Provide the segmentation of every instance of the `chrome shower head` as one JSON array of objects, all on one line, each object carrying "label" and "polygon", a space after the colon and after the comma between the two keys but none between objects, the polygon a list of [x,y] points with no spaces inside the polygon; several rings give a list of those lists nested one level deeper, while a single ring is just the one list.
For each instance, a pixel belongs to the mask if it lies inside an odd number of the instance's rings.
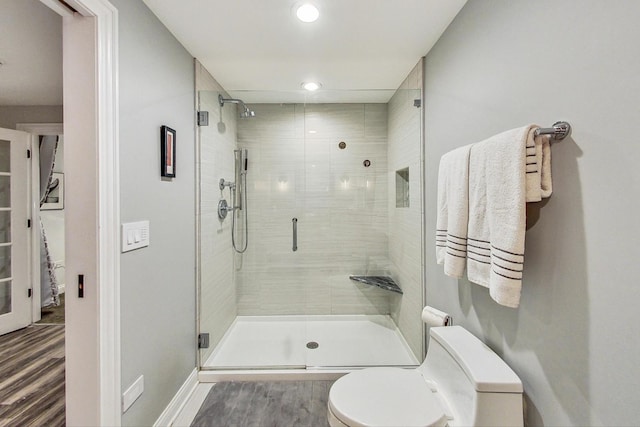
[{"label": "chrome shower head", "polygon": [[240,118],[248,118],[255,117],[255,112],[249,109],[243,101],[239,99],[228,98],[224,98],[220,94],[218,98],[219,99],[219,103],[221,107],[228,102],[240,105],[243,109],[243,111],[239,113]]}]

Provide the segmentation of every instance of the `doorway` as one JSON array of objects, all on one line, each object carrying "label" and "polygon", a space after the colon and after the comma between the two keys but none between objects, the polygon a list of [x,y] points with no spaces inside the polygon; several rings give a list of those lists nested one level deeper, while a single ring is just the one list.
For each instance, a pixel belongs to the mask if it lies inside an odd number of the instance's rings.
[{"label": "doorway", "polygon": [[[0,378],[4,378],[0,394],[0,424],[65,426],[65,390],[64,305],[59,303],[65,297],[55,274],[56,265],[64,266],[64,191],[61,135],[62,124],[46,125],[17,124],[18,132],[0,128],[0,194],[5,194],[7,187],[11,194],[11,204],[0,195],[0,211],[7,217],[2,223],[7,230],[0,233],[8,242],[5,247],[11,249],[11,258],[0,256],[0,271],[10,273],[8,305],[19,323],[0,318],[3,334],[0,338]],[[53,163],[57,156],[59,161],[57,167],[41,168],[39,162]],[[40,191],[42,181],[48,191]],[[27,245],[20,244],[26,234]],[[18,295],[31,297],[23,299],[14,298]],[[28,267],[25,276],[23,263]],[[29,218],[25,223],[22,214]],[[60,171],[52,174],[51,169]],[[54,157],[54,151],[60,154]]]},{"label": "doorway", "polygon": [[[118,47],[117,40],[117,10],[106,0],[40,0],[62,17],[64,53],[63,58],[65,73],[64,113],[67,166],[64,177],[75,184],[67,186],[65,199],[67,223],[73,223],[74,231],[65,233],[67,290],[66,313],[66,397],[66,425],[120,425],[119,259],[118,251],[119,205],[117,70]],[[74,292],[70,292],[70,276],[75,281],[82,274],[87,290],[81,299],[76,291],[77,283],[73,287]],[[53,122],[49,120],[36,120],[40,122]],[[3,72],[9,67],[6,61]]]},{"label": "doorway", "polygon": [[31,261],[34,286],[32,306],[33,314],[33,322],[40,324],[65,324],[64,306],[66,284],[65,269],[65,207],[64,140],[62,124],[27,124],[16,124],[16,129],[30,133],[31,142],[31,185],[30,189],[33,229]]},{"label": "doorway", "polygon": [[[65,425],[65,376],[64,325],[46,325],[36,324],[41,318],[41,306],[59,311],[59,287],[56,280],[48,280],[46,286],[41,286],[41,271],[49,276],[47,268],[40,269],[41,246],[39,146],[54,147],[63,129],[62,122],[63,85],[62,78],[62,18],[38,0],[10,0],[3,3],[3,12],[5,36],[0,44],[3,60],[3,78],[0,84],[0,185],[0,310],[0,353],[1,365],[0,424],[26,425],[30,424]],[[52,232],[50,242],[55,248],[55,256],[43,250],[43,260],[51,260],[51,278],[64,264],[64,246],[61,211],[51,210],[47,221]],[[61,188],[58,184],[54,193],[60,193]],[[58,194],[58,201],[63,202],[63,195]],[[59,168],[64,165],[59,156]],[[49,123],[43,126],[32,123]]]}]

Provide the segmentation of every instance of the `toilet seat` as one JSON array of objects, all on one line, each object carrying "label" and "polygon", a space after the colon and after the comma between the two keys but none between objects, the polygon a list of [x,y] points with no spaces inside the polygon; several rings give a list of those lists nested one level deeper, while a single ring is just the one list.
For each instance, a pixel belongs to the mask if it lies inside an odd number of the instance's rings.
[{"label": "toilet seat", "polygon": [[420,373],[415,369],[383,368],[369,368],[353,372],[338,379],[331,387],[328,402],[329,410],[337,420],[344,424],[352,427],[375,426],[422,426],[446,426],[447,418],[436,396]]}]

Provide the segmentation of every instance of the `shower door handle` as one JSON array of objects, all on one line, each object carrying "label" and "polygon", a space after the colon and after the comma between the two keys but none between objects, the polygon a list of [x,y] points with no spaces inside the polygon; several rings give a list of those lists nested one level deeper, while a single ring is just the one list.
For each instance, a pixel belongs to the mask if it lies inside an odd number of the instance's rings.
[{"label": "shower door handle", "polygon": [[293,236],[293,244],[292,249],[294,252],[297,251],[297,225],[298,219],[294,217],[293,219],[292,217]]}]

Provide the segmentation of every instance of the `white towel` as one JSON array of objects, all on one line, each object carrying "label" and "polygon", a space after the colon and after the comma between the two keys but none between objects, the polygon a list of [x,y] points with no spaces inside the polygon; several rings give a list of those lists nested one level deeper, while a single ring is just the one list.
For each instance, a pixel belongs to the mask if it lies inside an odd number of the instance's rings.
[{"label": "white towel", "polygon": [[[520,298],[524,260],[525,226],[525,206],[527,191],[527,174],[527,161],[527,145],[533,146],[536,124],[507,131],[476,144],[471,149],[469,163],[469,209],[467,270],[469,280],[489,288],[490,295],[497,303],[510,307],[518,307]],[[545,138],[540,138],[542,150],[542,143]]]},{"label": "white towel", "polygon": [[533,133],[530,133],[527,140],[526,151],[526,202],[537,202],[542,200],[542,198],[548,198],[552,192],[551,165],[551,154],[549,136],[538,136],[533,138]]},{"label": "white towel", "polygon": [[471,144],[454,150],[443,155],[440,161],[438,179],[438,205],[436,230],[436,256],[438,264],[444,264],[444,272],[449,276],[462,279],[466,263],[467,246],[468,200],[469,155]]}]

